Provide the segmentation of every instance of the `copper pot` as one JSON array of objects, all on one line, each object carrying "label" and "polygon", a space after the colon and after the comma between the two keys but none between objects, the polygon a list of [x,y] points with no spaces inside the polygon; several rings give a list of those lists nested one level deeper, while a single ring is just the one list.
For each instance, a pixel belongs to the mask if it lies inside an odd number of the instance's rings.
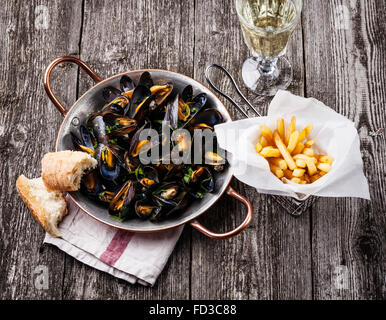
[{"label": "copper pot", "polygon": [[[192,85],[195,92],[205,92],[208,96],[208,100],[211,106],[219,110],[226,121],[232,121],[229,113],[223,104],[212,91],[197,81],[179,73],[163,70],[151,69],[130,71],[115,75],[104,80],[85,63],[76,57],[64,56],[53,61],[47,68],[44,75],[44,86],[47,94],[55,106],[64,117],[63,121],[58,133],[56,144],[56,151],[74,149],[70,134],[70,130],[75,130],[77,126],[85,122],[87,116],[105,103],[102,96],[103,87],[112,86],[119,88],[119,80],[122,75],[126,74],[136,82],[144,71],[149,71],[154,79],[171,79],[178,90],[182,90],[188,84]],[[191,226],[209,237],[217,239],[223,239],[231,237],[239,233],[249,225],[252,219],[253,209],[250,201],[233,190],[229,185],[233,176],[231,165],[216,178],[216,189],[214,193],[208,194],[201,201],[195,201],[183,212],[179,216],[157,223],[135,219],[120,222],[110,216],[104,206],[91,200],[79,192],[70,192],[69,195],[79,207],[89,215],[103,223],[117,228],[135,232],[154,232],[169,229],[189,222]],[[69,110],[65,108],[53,93],[50,84],[50,76],[53,69],[62,62],[72,62],[79,66],[95,81],[95,85],[79,98]],[[240,201],[246,206],[247,212],[245,220],[234,230],[224,233],[216,233],[209,230],[199,223],[196,219],[213,205],[224,193]]]}]

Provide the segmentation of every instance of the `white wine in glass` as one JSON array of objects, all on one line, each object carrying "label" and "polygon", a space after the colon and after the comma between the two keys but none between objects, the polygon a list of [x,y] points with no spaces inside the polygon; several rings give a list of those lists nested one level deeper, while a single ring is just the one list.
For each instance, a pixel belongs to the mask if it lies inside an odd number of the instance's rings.
[{"label": "white wine in glass", "polygon": [[256,94],[274,96],[279,89],[286,89],[292,81],[293,73],[291,64],[283,56],[286,52],[286,50],[290,37],[300,18],[302,7],[302,0],[236,0],[236,8],[243,33],[245,42],[252,53],[252,57],[247,59],[243,65],[242,74],[245,85]]}]

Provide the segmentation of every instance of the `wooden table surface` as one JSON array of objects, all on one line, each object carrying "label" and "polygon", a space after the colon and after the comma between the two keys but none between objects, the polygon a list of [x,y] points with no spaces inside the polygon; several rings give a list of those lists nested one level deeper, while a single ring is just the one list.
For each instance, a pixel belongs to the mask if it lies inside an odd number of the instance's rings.
[{"label": "wooden table surface", "polygon": [[[294,68],[294,80],[288,90],[298,95],[317,98],[354,122],[360,136],[365,175],[368,179],[372,200],[341,198],[320,199],[298,219],[293,218],[277,205],[271,196],[259,194],[252,188],[232,179],[232,187],[249,198],[254,207],[254,218],[249,228],[237,237],[222,241],[211,240],[187,226],[157,283],[153,288],[129,284],[81,263],[52,246],[41,246],[44,234],[16,193],[15,180],[21,173],[33,178],[40,175],[40,160],[46,152],[53,151],[56,137],[62,118],[45,94],[42,83],[43,71],[53,59],[65,55],[80,57],[104,78],[129,70],[144,68],[162,68],[182,73],[204,82],[204,69],[213,62],[224,66],[242,83],[240,72],[243,62],[248,56],[233,3],[229,0],[148,0],[127,1],[105,0],[54,0],[3,0],[0,15],[0,170],[1,177],[0,194],[0,299],[385,299],[385,202],[385,153],[386,59],[386,8],[384,0],[305,0],[301,22],[293,34],[287,55]],[[69,63],[54,71],[53,89],[64,104],[68,107],[93,84],[89,77]],[[199,220],[216,231],[230,230],[239,224],[244,216],[244,205],[225,196]],[[34,285],[40,266],[48,267],[49,287],[45,290]],[[270,99],[247,94],[257,107],[265,114]],[[230,88],[229,83],[216,76],[223,89]],[[228,105],[235,120],[242,116]]]}]

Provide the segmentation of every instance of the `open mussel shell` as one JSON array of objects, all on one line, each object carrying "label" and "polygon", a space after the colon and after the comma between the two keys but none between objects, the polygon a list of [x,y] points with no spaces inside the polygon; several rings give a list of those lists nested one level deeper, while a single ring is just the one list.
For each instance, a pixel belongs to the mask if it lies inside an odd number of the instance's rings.
[{"label": "open mussel shell", "polygon": [[146,219],[152,216],[157,217],[160,213],[162,209],[163,208],[151,202],[147,199],[143,199],[141,200],[137,200],[135,203],[135,212],[137,216],[141,219]]},{"label": "open mussel shell", "polygon": [[151,188],[158,184],[159,182],[159,177],[157,169],[151,166],[145,166],[143,167],[138,167],[135,172],[137,180],[144,188]]},{"label": "open mussel shell", "polygon": [[199,94],[193,98],[193,100],[188,102],[184,101],[189,107],[190,109],[189,113],[189,117],[186,122],[182,125],[183,128],[189,126],[190,126],[191,121],[200,113],[200,111],[205,105],[207,101],[207,94],[205,93],[201,93]]},{"label": "open mussel shell", "polygon": [[181,94],[181,98],[184,102],[188,102],[193,100],[193,87],[191,85],[187,85],[183,90]]},{"label": "open mussel shell", "polygon": [[150,88],[151,94],[154,95],[155,95],[155,102],[156,106],[161,106],[167,99],[170,95],[173,90],[173,84],[171,83],[166,83],[168,84],[160,85],[155,85]]},{"label": "open mussel shell", "polygon": [[120,87],[122,92],[128,92],[134,89],[135,87],[134,83],[130,77],[126,75],[123,75],[120,80]]},{"label": "open mussel shell", "polygon": [[189,121],[188,128],[195,129],[203,129],[201,130],[208,129],[213,130],[214,126],[216,125],[224,122],[224,119],[221,113],[216,109],[212,108],[207,108],[209,109],[205,109],[200,112],[194,117]]},{"label": "open mussel shell", "polygon": [[121,114],[111,113],[106,113],[103,117],[105,123],[109,125],[108,135],[111,137],[120,136],[130,133],[136,129],[137,127],[137,121],[128,117],[120,115]]},{"label": "open mussel shell", "polygon": [[88,153],[92,156],[94,156],[95,152],[94,148],[95,140],[91,133],[87,127],[83,125],[81,125],[79,129],[80,137],[80,138],[72,132],[71,133],[72,138],[74,145],[77,150],[83,151]]},{"label": "open mussel shell", "polygon": [[118,89],[114,87],[110,86],[106,87],[102,90],[102,95],[105,101],[109,103],[110,102],[120,95],[121,95],[121,91]]},{"label": "open mussel shell", "polygon": [[119,176],[120,172],[120,167],[118,164],[117,158],[116,157],[112,151],[111,148],[106,145],[100,144],[97,148],[97,152],[96,152],[100,174],[102,178],[108,181],[112,181],[116,180]]},{"label": "open mussel shell", "polygon": [[138,83],[138,86],[144,86],[148,88],[149,90],[154,84],[154,83],[150,73],[146,71],[142,73]]},{"label": "open mussel shell", "polygon": [[97,171],[98,170],[93,170],[83,175],[81,182],[81,188],[87,195],[91,197],[95,197],[104,190],[104,188],[101,181],[98,176]]},{"label": "open mussel shell", "polygon": [[120,218],[118,219],[123,219],[129,217],[133,211],[133,206],[135,198],[135,185],[133,181],[129,180],[123,184],[120,190],[116,193],[115,197],[111,201],[109,207],[109,213],[114,216]]},{"label": "open mussel shell", "polygon": [[98,199],[102,202],[110,204],[112,200],[113,200],[116,195],[117,194],[111,191],[109,191],[105,190],[107,191],[103,191],[99,193],[98,194]]},{"label": "open mussel shell", "polygon": [[[150,90],[148,87],[142,85],[138,85],[134,90],[131,101],[130,106],[126,115],[131,118],[136,119],[137,119],[138,115],[143,115],[143,112],[144,108],[148,107],[151,101],[155,99],[155,96],[152,96]],[[151,95],[152,97],[151,99],[150,97]]]}]

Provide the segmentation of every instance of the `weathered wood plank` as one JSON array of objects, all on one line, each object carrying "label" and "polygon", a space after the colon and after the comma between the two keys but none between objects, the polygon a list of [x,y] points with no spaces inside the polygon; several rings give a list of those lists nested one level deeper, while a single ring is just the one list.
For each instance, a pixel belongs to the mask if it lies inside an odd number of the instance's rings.
[{"label": "weathered wood plank", "polygon": [[[250,227],[237,237],[223,241],[209,240],[194,230],[192,244],[192,299],[311,299],[311,286],[310,230],[309,217],[307,212],[299,219],[292,218],[274,202],[272,197],[258,194],[254,189],[234,180],[232,186],[251,201],[254,207],[254,218]],[[247,48],[242,39],[242,35],[234,5],[228,1],[206,1],[196,0],[195,66],[195,78],[204,82],[204,70],[210,63],[219,63],[228,69],[235,77],[242,88],[241,65],[248,56]],[[206,226],[217,231],[231,230],[243,220],[245,210],[245,206],[225,196],[199,220]],[[294,34],[287,54],[294,67],[295,79],[290,90],[298,94],[303,95],[303,74],[302,35],[301,27],[299,25]],[[250,99],[265,113],[270,99],[264,99],[249,94]],[[215,74],[216,82],[221,84],[221,88],[232,92],[230,85],[217,74]],[[233,117],[240,119],[241,115],[228,104]]]},{"label": "weathered wood plank", "polygon": [[[2,182],[0,186],[0,263],[1,267],[0,278],[0,299],[60,299],[62,294],[62,283],[64,268],[64,253],[49,247],[39,251],[45,233],[31,216],[27,208],[18,197],[15,186],[16,178],[21,174],[31,177],[40,176],[40,162],[44,153],[53,150],[56,136],[61,120],[61,116],[49,101],[43,89],[42,80],[44,69],[54,58],[69,53],[76,54],[79,40],[81,16],[80,2],[75,2],[70,6],[64,1],[46,1],[43,7],[41,1],[7,1],[2,1],[2,10],[0,10],[0,30],[2,35],[0,41],[0,172]],[[54,90],[66,105],[74,101],[76,87],[73,81],[76,77],[76,68],[66,68],[66,75],[55,73],[53,81]],[[47,290],[37,289],[34,285],[35,278],[41,273],[39,266],[48,267],[49,284]],[[47,26],[45,24],[45,18],[49,18]]]},{"label": "weathered wood plank", "polygon": [[360,136],[365,173],[369,181],[372,201],[353,199],[321,199],[312,208],[312,249],[315,299],[385,299],[385,293],[385,192],[385,135],[371,135],[386,126],[384,112],[386,96],[385,52],[386,46],[385,25],[386,13],[385,6],[376,1],[354,1],[337,0],[328,2],[306,1],[304,11],[304,28],[306,71],[306,95],[319,99],[337,111],[355,122]]},{"label": "weathered wood plank", "polygon": [[[107,1],[85,1],[84,12],[83,31],[81,45],[81,58],[88,63],[103,77],[108,77],[117,73],[135,69],[148,68],[155,68],[166,69],[183,73],[191,76],[193,72],[193,49],[194,29],[193,14],[194,8],[193,3],[184,3],[177,1],[158,0],[150,1]],[[139,285],[134,286],[86,266],[71,258],[67,259],[65,272],[64,293],[64,299],[100,299],[104,298],[119,299],[189,299],[190,241],[190,229],[186,228],[165,269],[156,284],[154,288],[145,288]],[[79,90],[80,94],[89,88],[92,83],[86,76],[81,76]]]}]

